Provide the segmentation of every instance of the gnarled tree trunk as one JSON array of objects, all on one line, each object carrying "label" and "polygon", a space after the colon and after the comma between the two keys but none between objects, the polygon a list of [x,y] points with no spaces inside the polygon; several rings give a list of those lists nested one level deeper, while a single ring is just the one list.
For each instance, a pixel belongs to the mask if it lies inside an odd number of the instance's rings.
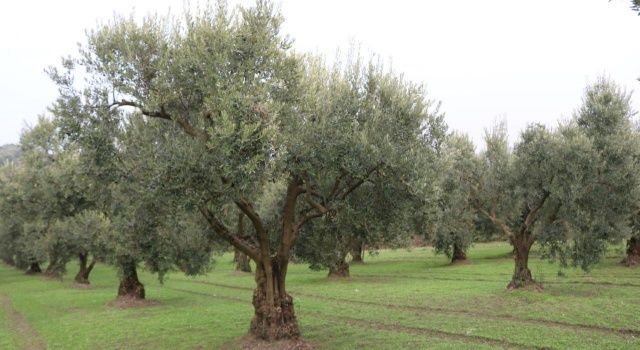
[{"label": "gnarled tree trunk", "polygon": [[80,267],[78,272],[75,277],[75,282],[81,284],[90,284],[89,280],[89,276],[96,262],[95,259],[87,266],[88,258],[88,254],[80,253],[78,257],[79,257],[79,263]]},{"label": "gnarled tree trunk", "polygon": [[640,265],[640,237],[634,236],[627,241],[627,245],[626,256],[622,261],[623,264],[627,266],[636,266]]},{"label": "gnarled tree trunk", "polygon": [[364,249],[364,243],[358,240],[356,240],[356,241],[352,248],[351,253],[352,258],[351,263],[354,264],[360,264],[364,263],[363,259]]},{"label": "gnarled tree trunk", "polygon": [[345,260],[344,258],[334,264],[329,269],[328,277],[333,278],[346,278],[350,277],[349,269],[349,265]]},{"label": "gnarled tree trunk", "polygon": [[454,243],[453,246],[453,253],[451,257],[451,263],[461,262],[467,260],[466,252],[461,248],[459,244]]},{"label": "gnarled tree trunk", "polygon": [[61,267],[59,264],[58,257],[54,254],[49,254],[49,261],[44,273],[45,276],[57,278],[61,276]]},{"label": "gnarled tree trunk", "polygon": [[511,241],[514,249],[514,256],[515,264],[514,273],[511,281],[506,288],[510,289],[514,289],[532,286],[541,287],[541,284],[537,283],[532,277],[531,271],[528,267],[529,254],[533,241],[528,235],[520,234],[512,237]]},{"label": "gnarled tree trunk", "polygon": [[145,290],[143,284],[139,280],[137,274],[137,270],[136,263],[132,259],[121,263],[121,278],[118,290],[118,298],[122,298],[145,299]]},{"label": "gnarled tree trunk", "polygon": [[26,274],[37,274],[42,272],[42,271],[38,262],[34,262],[30,264],[29,268],[26,272]]},{"label": "gnarled tree trunk", "polygon": [[279,263],[277,258],[272,257],[268,257],[261,262],[257,264],[255,275],[257,286],[254,291],[253,302],[255,314],[251,322],[250,333],[257,337],[268,341],[272,341],[282,339],[292,339],[300,336],[300,332],[295,315],[293,301],[292,297],[286,293],[285,282],[287,267],[287,261]]},{"label": "gnarled tree trunk", "polygon": [[[236,248],[234,255],[234,260],[236,264],[235,271],[247,272],[251,272],[250,260],[247,255]],[[240,212],[238,217],[237,230],[237,236],[246,238],[244,232],[244,216],[246,215]]]},{"label": "gnarled tree trunk", "polygon": [[240,251],[236,249],[234,255],[234,260],[236,264],[235,269],[236,271],[247,272],[252,272],[252,270],[250,264],[250,260],[248,256]]}]

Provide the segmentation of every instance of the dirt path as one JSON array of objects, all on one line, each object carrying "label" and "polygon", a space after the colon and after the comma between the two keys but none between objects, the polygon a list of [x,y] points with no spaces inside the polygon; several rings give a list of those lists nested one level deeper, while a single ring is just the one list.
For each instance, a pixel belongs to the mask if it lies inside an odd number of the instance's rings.
[{"label": "dirt path", "polygon": [[25,350],[33,350],[48,349],[42,338],[28,322],[24,316],[17,311],[11,302],[10,298],[4,294],[0,294],[0,307],[6,315],[11,328],[12,328],[14,336],[17,340],[20,347]]},{"label": "dirt path", "polygon": [[[630,329],[621,329],[595,325],[570,323],[560,321],[535,318],[527,318],[519,317],[507,314],[490,314],[476,311],[460,310],[446,308],[426,306],[415,306],[381,303],[373,301],[357,300],[318,295],[307,293],[300,293],[293,291],[289,292],[294,296],[303,296],[340,303],[351,304],[355,304],[392,309],[406,310],[415,312],[436,313],[467,316],[482,318],[490,320],[500,320],[539,325],[549,327],[561,328],[569,330],[591,332],[595,331],[607,334],[615,334],[635,338],[640,337],[640,330]],[[183,282],[204,284],[224,288],[251,291],[254,289],[245,287],[228,285],[215,282],[179,280]],[[207,293],[199,293],[203,296]]]}]

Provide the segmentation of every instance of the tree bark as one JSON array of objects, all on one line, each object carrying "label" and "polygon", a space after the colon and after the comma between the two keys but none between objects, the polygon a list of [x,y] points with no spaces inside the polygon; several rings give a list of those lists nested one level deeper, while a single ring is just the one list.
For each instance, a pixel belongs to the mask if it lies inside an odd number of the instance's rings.
[{"label": "tree bark", "polygon": [[277,258],[268,257],[256,266],[255,276],[257,286],[254,291],[253,302],[255,314],[251,322],[250,333],[256,337],[262,339],[269,341],[273,341],[283,339],[294,339],[300,337],[300,332],[295,315],[293,301],[292,297],[286,293],[285,287],[286,269],[287,262],[279,263]]},{"label": "tree bark", "polygon": [[92,270],[95,265],[96,261],[94,260],[89,264],[87,264],[88,260],[88,254],[80,253],[79,256],[79,262],[80,268],[78,272],[75,277],[75,282],[81,284],[90,284],[89,280],[89,276]]},{"label": "tree bark", "polygon": [[360,264],[364,263],[363,258],[364,248],[364,244],[360,241],[358,240],[353,246],[351,252],[352,259],[351,262],[353,264]]},{"label": "tree bark", "polygon": [[121,263],[122,274],[118,290],[118,298],[122,298],[145,299],[145,290],[143,284],[139,280],[137,274],[137,270],[136,263],[131,260]]},{"label": "tree bark", "polygon": [[627,241],[627,245],[626,256],[622,261],[623,264],[627,266],[636,266],[640,265],[640,236],[634,236]]},{"label": "tree bark", "polygon": [[250,260],[248,256],[240,251],[236,249],[234,255],[234,260],[236,264],[235,269],[237,271],[246,272],[251,273],[252,271],[250,264]]},{"label": "tree bark", "polygon": [[49,261],[47,266],[44,272],[44,275],[50,277],[54,277],[56,278],[61,276],[60,272],[60,268],[59,264],[58,259],[54,254],[50,254],[49,257]]},{"label": "tree bark", "polygon": [[466,261],[467,259],[466,253],[458,244],[454,243],[453,246],[453,253],[451,259],[451,263]]},{"label": "tree bark", "polygon": [[[251,272],[250,260],[247,255],[236,248],[234,256],[234,260],[236,264],[235,270],[243,272]],[[244,215],[241,211],[238,216],[237,231],[237,237],[242,237],[246,239],[244,231],[244,219],[245,213]]]},{"label": "tree bark", "polygon": [[528,263],[530,250],[533,244],[533,240],[530,239],[528,235],[518,234],[511,239],[514,250],[515,270],[511,281],[506,288],[510,289],[516,289],[531,286],[542,287],[542,285],[536,282],[532,277],[531,271],[528,267]]},{"label": "tree bark", "polygon": [[42,271],[38,262],[34,262],[32,263],[31,263],[29,268],[26,272],[26,274],[38,274],[42,272]]},{"label": "tree bark", "polygon": [[345,260],[343,257],[341,260],[337,262],[332,266],[329,269],[328,277],[333,278],[346,278],[350,277],[349,269],[349,265]]}]

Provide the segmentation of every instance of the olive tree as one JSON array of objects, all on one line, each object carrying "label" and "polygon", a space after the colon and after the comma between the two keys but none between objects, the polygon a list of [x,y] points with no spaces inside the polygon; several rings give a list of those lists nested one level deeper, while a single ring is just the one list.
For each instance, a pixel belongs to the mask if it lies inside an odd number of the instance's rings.
[{"label": "olive tree", "polygon": [[[488,134],[486,151],[483,156],[484,172],[476,187],[478,194],[478,210],[498,227],[509,240],[514,249],[515,269],[509,288],[517,288],[536,284],[527,265],[531,248],[535,242],[540,242],[546,257],[559,260],[564,265],[571,263],[586,270],[600,259],[604,253],[607,241],[621,238],[629,232],[628,225],[632,204],[636,202],[638,179],[638,141],[631,133],[629,115],[623,107],[626,97],[616,85],[602,78],[595,84],[587,88],[583,104],[573,120],[552,131],[541,125],[531,125],[522,134],[512,152],[508,147],[505,128],[500,126]],[[606,136],[600,137],[606,131]]]},{"label": "olive tree", "polygon": [[21,138],[21,147],[23,151],[23,157],[19,167],[19,175],[17,179],[18,191],[13,196],[13,212],[22,226],[19,240],[23,249],[22,254],[41,262],[47,259],[48,265],[45,271],[48,275],[57,276],[64,272],[69,255],[69,236],[53,230],[57,222],[80,213],[91,205],[84,194],[88,191],[79,177],[79,168],[76,154],[71,150],[66,150],[53,122],[45,118],[40,118],[37,124],[24,132]]},{"label": "olive tree", "polygon": [[20,241],[23,231],[23,222],[21,213],[22,199],[19,179],[21,169],[15,164],[8,163],[0,166],[0,257],[4,263],[21,268],[25,268],[31,265],[31,272],[40,272],[38,261],[29,261],[21,254]]},{"label": "olive tree", "polygon": [[[302,227],[314,219],[336,215],[344,201],[367,181],[400,180],[410,184],[411,169],[415,156],[432,150],[436,134],[442,134],[441,117],[432,114],[422,89],[374,65],[351,64],[346,67],[331,69],[314,59],[304,59],[290,51],[290,41],[280,33],[281,18],[267,2],[258,2],[254,8],[243,8],[231,14],[222,6],[185,16],[184,21],[149,16],[141,25],[132,19],[120,18],[91,32],[77,62],[89,72],[92,91],[102,91],[111,101],[95,108],[117,110],[122,124],[142,119],[152,128],[154,123],[164,122],[175,132],[148,162],[156,167],[153,190],[157,193],[176,193],[187,201],[181,206],[198,210],[212,231],[256,262],[256,287],[253,298],[255,315],[251,323],[251,333],[265,339],[291,338],[300,335],[291,299],[286,288],[286,276],[292,248]],[[256,235],[251,241],[236,235],[232,227],[222,219],[224,206],[234,205],[247,217]],[[257,203],[268,183],[284,182],[279,209],[265,208],[258,210]],[[277,228],[267,224],[259,211],[277,212]],[[161,203],[153,203],[146,211],[156,209]]]},{"label": "olive tree", "polygon": [[[317,220],[304,227],[295,247],[295,255],[304,261],[310,263],[310,269],[329,269],[329,277],[350,277],[347,255],[352,253],[352,260],[362,257],[361,247],[365,244],[370,247],[393,247],[408,246],[411,234],[415,234],[410,217],[420,210],[419,204],[414,193],[409,189],[407,185],[400,182],[385,181],[366,183],[352,193],[344,203],[335,217],[326,217],[321,220]],[[428,178],[429,172],[424,172],[424,181],[435,183],[434,176]],[[355,255],[353,250],[359,250]]]},{"label": "olive tree", "polygon": [[444,170],[441,175],[440,192],[438,203],[438,220],[434,240],[434,245],[436,253],[443,253],[450,258],[452,263],[467,260],[466,252],[472,242],[476,224],[476,214],[473,186],[477,179],[479,166],[479,160],[475,152],[475,147],[467,135],[455,134],[449,134],[443,146],[442,155]]},{"label": "olive tree", "polygon": [[[635,113],[631,106],[631,95],[613,82],[601,77],[597,82],[586,90],[582,106],[577,110],[575,118],[578,125],[592,142],[595,149],[603,159],[602,169],[597,170],[602,178],[598,184],[599,192],[590,192],[595,194],[593,200],[614,211],[612,216],[603,217],[604,223],[599,224],[606,230],[602,235],[611,239],[627,238],[627,255],[622,263],[630,266],[640,263],[640,236],[637,225],[639,209],[638,203],[640,199],[638,192],[640,188],[634,188],[638,183],[638,172],[634,173],[640,161],[639,136],[633,125],[633,117]],[[612,227],[613,231],[609,233],[606,227]],[[625,226],[631,221],[630,229]],[[621,223],[624,228],[620,228]],[[602,213],[611,213],[607,211]]]}]

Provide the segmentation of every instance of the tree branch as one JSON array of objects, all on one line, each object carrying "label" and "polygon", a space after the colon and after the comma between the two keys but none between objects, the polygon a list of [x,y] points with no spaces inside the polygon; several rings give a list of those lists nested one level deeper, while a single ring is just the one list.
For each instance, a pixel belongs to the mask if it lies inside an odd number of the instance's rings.
[{"label": "tree branch", "polygon": [[258,240],[258,245],[260,250],[260,254],[262,258],[266,258],[270,256],[270,243],[268,233],[263,224],[262,220],[259,215],[254,209],[252,205],[249,201],[244,198],[240,198],[242,199],[234,201],[237,206],[244,214],[248,216],[254,227],[255,228]]},{"label": "tree branch", "polygon": [[344,199],[352,192],[364,183],[368,179],[371,174],[380,168],[383,164],[382,161],[375,166],[368,170],[364,177],[361,178],[350,185],[338,198],[342,200]]},{"label": "tree branch", "polygon": [[151,111],[144,108],[144,106],[134,101],[124,100],[119,101],[115,101],[108,106],[110,108],[115,107],[119,107],[128,106],[136,108],[144,115],[148,117],[174,121],[189,135],[196,138],[201,138],[206,141],[208,139],[208,135],[204,131],[196,129],[188,122],[186,118],[181,117],[177,116],[173,116],[165,110],[164,106],[160,106],[160,111]]},{"label": "tree branch", "polygon": [[227,241],[236,248],[251,258],[256,262],[260,260],[260,255],[257,250],[252,247],[242,240],[241,238],[234,235],[230,232],[220,220],[216,218],[214,214],[207,208],[203,206],[199,206],[199,209],[202,214],[216,233]]},{"label": "tree branch", "polygon": [[527,208],[529,211],[526,217],[525,216],[524,224],[527,229],[529,229],[536,219],[537,212],[542,208],[547,199],[550,195],[550,191],[544,190],[542,199],[541,200],[538,204],[537,206],[532,209]]},{"label": "tree branch", "polygon": [[496,214],[492,211],[491,213],[487,211],[479,206],[476,205],[476,209],[486,216],[492,223],[500,227],[506,236],[510,239],[514,236],[511,230],[508,225],[498,218],[497,218]]}]

